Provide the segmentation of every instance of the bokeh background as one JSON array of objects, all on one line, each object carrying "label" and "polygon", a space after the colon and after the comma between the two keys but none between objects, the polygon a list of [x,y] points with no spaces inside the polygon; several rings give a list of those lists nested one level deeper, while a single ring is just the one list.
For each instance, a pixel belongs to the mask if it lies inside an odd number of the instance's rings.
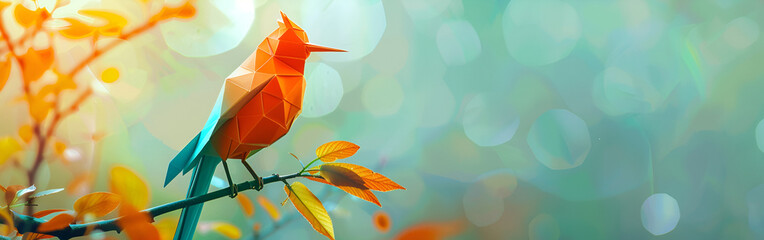
[{"label": "bokeh background", "polygon": [[[125,164],[144,176],[152,188],[152,206],[185,197],[188,175],[162,188],[168,161],[202,128],[225,77],[275,28],[281,10],[306,31],[312,43],[349,50],[345,53],[314,53],[306,67],[307,88],[305,108],[288,135],[249,160],[259,173],[290,173],[301,167],[289,153],[312,160],[315,148],[329,140],[348,140],[361,146],[359,153],[348,161],[369,167],[402,184],[407,190],[378,194],[383,209],[321,184],[305,182],[328,206],[338,239],[389,239],[405,229],[425,223],[447,223],[455,229],[451,237],[460,239],[764,239],[764,107],[764,43],[760,38],[764,12],[763,1],[730,0],[664,1],[659,0],[573,1],[544,0],[480,1],[452,0],[384,0],[225,1],[197,0],[198,15],[192,20],[170,22],[125,43],[88,67],[96,97],[86,102],[75,116],[68,118],[57,132],[68,145],[63,158],[81,168],[72,172],[60,171],[62,163],[47,161],[37,188],[68,187],[80,172],[96,172],[94,190],[105,190],[108,168]],[[274,222],[258,207],[254,218],[246,218],[234,200],[222,199],[205,204],[202,222],[227,221],[241,228],[245,238],[251,237],[253,224],[258,223],[268,232]],[[0,135],[15,135],[19,126],[29,122],[25,107],[14,101],[20,94],[18,81],[11,79],[0,97]],[[299,217],[268,235],[274,239],[322,239]],[[118,9],[128,15],[138,2],[76,0],[71,5]],[[47,208],[66,208],[85,192],[68,191],[68,195],[39,203]],[[380,210],[390,215],[392,229],[384,234],[375,230],[371,216]],[[267,187],[263,192],[245,192],[253,199],[262,194],[277,204],[286,196],[280,187]],[[96,73],[113,65],[120,70],[120,80],[114,83],[98,82]],[[4,165],[0,185],[26,180],[23,175]],[[216,239],[222,237],[213,232],[197,233],[197,239]],[[233,175],[239,182],[248,178],[244,170],[236,168]],[[278,207],[286,217],[296,214],[292,206]],[[31,158],[30,150],[22,158]]]}]

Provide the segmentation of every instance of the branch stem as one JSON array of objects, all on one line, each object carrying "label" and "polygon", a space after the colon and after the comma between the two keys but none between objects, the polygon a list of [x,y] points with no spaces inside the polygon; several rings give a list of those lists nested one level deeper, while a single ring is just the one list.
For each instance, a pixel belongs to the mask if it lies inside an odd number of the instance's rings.
[{"label": "branch stem", "polygon": [[308,168],[314,163],[321,158],[317,158],[313,160],[303,167],[300,172],[297,173],[300,174],[301,174],[307,170],[307,168]]},{"label": "branch stem", "polygon": [[[231,186],[202,195],[156,206],[142,211],[148,213],[152,218],[186,207],[229,196]],[[104,232],[113,231],[121,231],[117,224],[121,217],[111,219],[79,224],[72,224],[63,229],[49,232],[38,232],[40,233],[54,236],[63,239],[67,239],[84,235],[89,231],[98,229]],[[41,224],[45,222],[45,220],[27,215],[18,214],[14,212],[14,223],[19,233],[36,232],[37,227]],[[288,175],[281,176],[276,174],[263,178],[263,185],[277,182],[283,182],[289,179],[300,177],[315,177],[308,174],[293,173]],[[240,192],[253,189],[258,185],[258,180],[253,180],[236,184]],[[4,220],[0,218],[0,223],[4,223]]]}]

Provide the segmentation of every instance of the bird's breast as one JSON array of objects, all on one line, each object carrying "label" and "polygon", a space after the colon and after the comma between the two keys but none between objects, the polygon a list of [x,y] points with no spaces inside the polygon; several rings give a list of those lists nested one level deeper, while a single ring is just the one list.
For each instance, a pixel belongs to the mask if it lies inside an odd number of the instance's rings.
[{"label": "bird's breast", "polygon": [[270,79],[262,85],[262,89],[254,94],[230,119],[226,121],[212,137],[212,143],[215,149],[222,159],[245,157],[249,151],[261,149],[270,145],[287,133],[291,127],[294,120],[301,111],[306,82],[302,76],[288,75],[273,75]]}]

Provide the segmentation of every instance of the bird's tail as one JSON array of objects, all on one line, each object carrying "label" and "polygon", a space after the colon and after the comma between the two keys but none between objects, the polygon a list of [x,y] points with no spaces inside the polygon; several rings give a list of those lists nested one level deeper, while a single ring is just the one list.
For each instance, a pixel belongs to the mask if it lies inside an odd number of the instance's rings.
[{"label": "bird's tail", "polygon": [[[221,160],[220,158],[207,156],[200,160],[197,167],[193,171],[192,177],[186,198],[189,198],[205,194],[207,193],[217,165]],[[185,207],[182,211],[176,230],[174,240],[188,240],[192,239],[194,233],[203,207],[203,203]]]}]

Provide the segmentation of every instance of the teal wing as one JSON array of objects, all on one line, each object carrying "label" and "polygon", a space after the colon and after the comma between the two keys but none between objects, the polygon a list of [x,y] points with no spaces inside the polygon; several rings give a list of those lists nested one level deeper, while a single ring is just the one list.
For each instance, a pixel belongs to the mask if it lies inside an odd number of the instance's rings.
[{"label": "teal wing", "polygon": [[201,134],[197,134],[171,161],[168,168],[164,185],[166,187],[184,168],[187,164],[189,159],[193,159],[192,156],[196,148],[200,138]]},{"label": "teal wing", "polygon": [[215,104],[202,131],[193,138],[170,162],[166,176],[165,185],[166,186],[183,170],[184,174],[191,170],[198,165],[198,161],[201,159],[200,154],[202,150],[209,141],[212,135],[217,128],[219,124],[221,113],[222,102],[224,94],[224,87],[220,92]]},{"label": "teal wing", "polygon": [[194,151],[190,160],[186,165],[183,173],[185,174],[199,164],[196,163],[200,160],[199,155],[203,149],[208,143],[215,130],[220,127],[221,110],[224,96],[225,86],[224,85],[221,89],[218,97],[211,113],[205,125],[200,134],[200,139],[195,150]]}]

